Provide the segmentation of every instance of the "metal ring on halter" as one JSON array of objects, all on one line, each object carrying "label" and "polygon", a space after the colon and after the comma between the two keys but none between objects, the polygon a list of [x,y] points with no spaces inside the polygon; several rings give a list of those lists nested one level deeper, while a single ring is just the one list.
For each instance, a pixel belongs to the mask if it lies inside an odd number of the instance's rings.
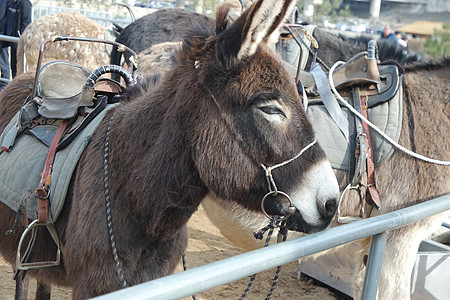
[{"label": "metal ring on halter", "polygon": [[[274,221],[275,219],[266,212],[264,208],[264,202],[268,196],[277,195],[279,194],[286,197],[288,199],[290,206],[289,204],[288,212],[289,214],[293,214],[294,213],[296,209],[294,205],[293,206],[293,202],[290,197],[290,196],[283,192],[279,191],[271,191],[265,195],[261,201],[261,207],[262,211],[266,217],[272,221]],[[282,221],[286,220],[289,216],[283,216],[282,218],[278,219],[277,220],[278,221]]]}]

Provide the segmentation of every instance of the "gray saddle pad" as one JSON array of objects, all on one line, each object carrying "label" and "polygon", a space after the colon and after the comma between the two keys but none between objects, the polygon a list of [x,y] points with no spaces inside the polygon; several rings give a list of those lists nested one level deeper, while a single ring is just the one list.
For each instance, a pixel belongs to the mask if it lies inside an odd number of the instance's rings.
[{"label": "gray saddle pad", "polygon": [[[330,162],[333,168],[348,171],[349,169],[349,160],[350,156],[348,144],[345,138],[341,133],[340,130],[326,110],[324,105],[309,105],[307,114],[312,124],[316,134],[316,137]],[[368,109],[368,116],[369,120],[386,134],[397,142],[401,133],[403,104],[402,101],[402,88],[400,84],[398,92],[392,99],[382,104],[376,106]],[[389,158],[392,154],[394,150],[393,146],[385,139],[373,130],[370,129],[372,140],[372,145],[374,152],[374,162],[376,167]],[[343,111],[348,118],[349,113],[348,109],[344,108]]]},{"label": "gray saddle pad", "polygon": [[[22,134],[16,141],[13,148],[8,152],[1,152],[0,157],[0,201],[4,203],[16,212],[24,198],[31,197],[27,207],[27,217],[33,220],[37,214],[37,200],[34,196],[34,191],[38,186],[48,151],[48,147],[33,136],[26,134]],[[57,219],[63,207],[72,174],[80,157],[90,140],[93,134],[106,112],[116,105],[109,105],[95,117],[77,136],[68,146],[57,152],[54,160],[49,200],[50,204],[50,218],[54,223]],[[17,114],[8,125],[0,137],[0,144],[1,144],[7,132],[15,123]]]}]

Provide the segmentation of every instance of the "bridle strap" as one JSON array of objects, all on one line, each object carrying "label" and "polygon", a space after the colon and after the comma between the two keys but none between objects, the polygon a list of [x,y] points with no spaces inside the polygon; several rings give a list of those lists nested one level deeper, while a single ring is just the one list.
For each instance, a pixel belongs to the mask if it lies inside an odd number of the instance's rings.
[{"label": "bridle strap", "polygon": [[315,140],[309,144],[302,149],[300,151],[297,155],[292,158],[272,166],[267,167],[263,164],[261,162],[261,166],[264,170],[268,184],[270,193],[271,192],[277,192],[278,190],[275,183],[274,178],[273,180],[272,170],[283,166],[293,161],[298,158],[306,151],[318,142]]},{"label": "bridle strap", "polygon": [[[257,164],[259,163],[264,170],[266,178],[268,185],[269,191],[266,195],[261,202],[262,211],[268,218],[272,220],[272,218],[265,212],[264,205],[264,199],[271,195],[276,196],[279,192],[275,183],[272,173],[274,169],[281,167],[297,159],[306,151],[318,142],[315,140],[309,144],[302,149],[300,151],[298,154],[291,158],[275,165],[267,167],[263,164],[258,162],[253,156],[248,156]],[[223,120],[228,126],[229,130],[237,137],[239,141],[245,144],[243,139],[233,128],[230,121],[227,117],[214,95],[207,86],[202,84],[203,88],[206,90],[213,100],[217,107],[219,111],[220,116]],[[287,194],[283,193],[284,196],[286,196],[290,203],[289,210],[287,211],[291,214],[294,213],[296,209],[292,202],[290,198]],[[197,69],[198,64],[194,63]]]}]

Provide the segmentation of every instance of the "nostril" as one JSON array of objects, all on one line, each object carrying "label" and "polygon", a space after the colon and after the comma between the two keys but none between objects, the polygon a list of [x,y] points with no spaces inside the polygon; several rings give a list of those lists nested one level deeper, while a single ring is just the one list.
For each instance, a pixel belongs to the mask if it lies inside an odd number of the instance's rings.
[{"label": "nostril", "polygon": [[334,199],[326,201],[325,206],[326,211],[334,214],[336,207],[336,201],[337,200]]},{"label": "nostril", "polygon": [[335,213],[337,207],[337,203],[336,199],[329,199],[331,200],[327,200],[324,205],[324,212],[323,210],[324,216],[329,217],[333,217]]}]

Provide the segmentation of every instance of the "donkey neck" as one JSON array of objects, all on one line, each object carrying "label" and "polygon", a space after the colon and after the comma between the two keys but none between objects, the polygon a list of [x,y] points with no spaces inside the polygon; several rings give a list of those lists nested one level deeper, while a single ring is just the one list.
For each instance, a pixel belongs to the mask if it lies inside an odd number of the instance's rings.
[{"label": "donkey neck", "polygon": [[[144,218],[150,217],[154,220],[148,229],[153,234],[158,234],[159,229],[157,224],[172,224],[173,229],[177,229],[184,225],[196,209],[207,192],[206,188],[199,178],[191,157],[190,141],[189,139],[191,127],[187,120],[190,116],[178,111],[175,94],[160,92],[156,91],[144,94],[140,98],[124,104],[117,108],[114,118],[110,141],[112,170],[117,169],[127,186],[126,202]],[[114,160],[114,152],[118,153]]]}]

